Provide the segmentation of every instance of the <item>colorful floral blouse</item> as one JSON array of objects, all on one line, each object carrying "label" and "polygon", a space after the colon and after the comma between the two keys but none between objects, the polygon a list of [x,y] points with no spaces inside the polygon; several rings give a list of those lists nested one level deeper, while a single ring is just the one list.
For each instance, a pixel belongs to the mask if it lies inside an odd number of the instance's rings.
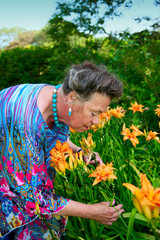
[{"label": "colorful floral blouse", "polygon": [[16,228],[16,235],[15,239],[21,240],[34,239],[52,239],[48,229],[42,220],[37,216],[36,205],[39,206],[40,211],[47,220],[47,222],[51,228],[54,235],[58,240],[64,231],[67,220],[65,216],[53,216],[52,214],[61,210],[70,201],[55,194],[53,183],[55,175],[55,171],[50,165],[50,150],[55,146],[57,139],[62,142],[66,141],[69,133],[69,127],[64,124],[59,130],[55,125],[52,130],[48,128],[37,105],[37,98],[40,91],[45,85],[43,84],[23,84],[5,89],[0,92],[0,239]]}]

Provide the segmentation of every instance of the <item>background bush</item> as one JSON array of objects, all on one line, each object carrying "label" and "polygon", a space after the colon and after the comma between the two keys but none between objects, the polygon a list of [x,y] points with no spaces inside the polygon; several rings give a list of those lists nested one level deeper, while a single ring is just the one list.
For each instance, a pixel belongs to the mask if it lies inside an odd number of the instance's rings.
[{"label": "background bush", "polygon": [[[55,85],[63,82],[67,69],[73,64],[80,63],[86,60],[88,60],[97,64],[103,64],[107,66],[108,70],[113,72],[124,82],[124,94],[122,98],[118,100],[114,100],[112,104],[120,104],[129,107],[131,102],[137,101],[141,104],[150,108],[155,109],[160,100],[160,83],[159,79],[160,73],[160,57],[160,42],[159,33],[156,31],[148,32],[147,30],[140,33],[132,34],[125,32],[119,36],[110,36],[106,38],[82,37],[76,35],[68,36],[66,40],[61,38],[57,43],[54,38],[53,43],[43,47],[28,45],[24,48],[17,48],[1,50],[0,55],[0,90],[7,87],[23,83],[46,83]],[[143,114],[143,119],[142,123],[144,126],[148,125],[157,130],[157,126],[155,124],[155,116],[149,111],[147,115]]]}]

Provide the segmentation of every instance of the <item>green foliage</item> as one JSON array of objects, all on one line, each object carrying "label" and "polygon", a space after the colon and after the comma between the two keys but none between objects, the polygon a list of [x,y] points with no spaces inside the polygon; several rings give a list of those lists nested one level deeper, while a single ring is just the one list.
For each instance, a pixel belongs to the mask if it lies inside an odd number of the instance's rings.
[{"label": "green foliage", "polygon": [[68,42],[70,36],[75,35],[75,34],[80,35],[79,31],[78,31],[76,26],[75,24],[65,20],[61,17],[58,15],[53,15],[53,16],[49,21],[47,25],[45,30],[46,32],[50,37],[55,44],[63,43],[61,44],[64,45]]},{"label": "green foliage", "polygon": [[[110,226],[104,226],[91,220],[79,218],[70,217],[67,226],[65,239],[82,239],[105,240],[114,239],[122,240],[130,239],[137,240],[152,239],[154,240],[159,239],[154,237],[157,233],[153,232],[150,224],[144,215],[139,214],[134,207],[132,200],[132,195],[130,191],[121,184],[126,183],[130,183],[141,189],[140,178],[140,173],[145,173],[152,185],[157,189],[160,185],[159,179],[160,173],[160,168],[159,164],[160,154],[160,143],[156,140],[146,141],[146,136],[138,136],[139,142],[135,148],[129,139],[126,141],[123,140],[123,136],[121,135],[123,123],[128,127],[132,125],[140,125],[143,121],[143,113],[137,112],[134,115],[132,111],[125,108],[126,111],[125,116],[119,119],[112,116],[110,120],[106,124],[104,128],[102,128],[95,132],[92,130],[82,133],[71,133],[71,139],[75,144],[79,145],[79,141],[83,137],[87,138],[88,132],[92,133],[94,143],[96,143],[95,151],[99,153],[105,164],[112,162],[115,169],[114,173],[117,177],[117,179],[110,181],[102,181],[96,185],[92,186],[94,179],[89,177],[89,173],[84,170],[83,166],[78,166],[72,171],[66,170],[66,174],[65,178],[61,175],[57,174],[55,182],[56,193],[58,194],[74,200],[89,204],[104,201],[112,201],[114,197],[116,204],[122,203],[125,211],[119,219]],[[147,130],[151,127],[149,126],[141,126],[140,131]],[[95,166],[88,165],[87,167],[90,171],[95,169]],[[150,111],[155,115],[153,107]],[[158,223],[157,229],[159,232],[160,226]],[[158,116],[156,121],[158,125]],[[153,127],[151,130],[154,131]]]},{"label": "green foliage", "polygon": [[0,52],[0,89],[2,89],[10,86],[19,84],[24,83],[50,83],[50,80],[53,78],[53,81],[56,85],[56,78],[54,78],[52,73],[48,68],[48,62],[51,57],[53,53],[52,53],[51,49],[35,47],[30,47],[32,48],[27,48],[23,49],[19,48],[15,48],[11,50],[3,51]]},{"label": "green foliage", "polygon": [[19,36],[19,34],[25,31],[25,29],[16,27],[8,29],[9,28],[3,27],[5,28],[1,28],[0,31],[0,48],[1,48],[9,44],[10,41],[12,41]]},{"label": "green foliage", "polygon": [[45,28],[39,31],[35,30],[29,31],[24,30],[26,29],[16,27],[15,28],[7,29],[9,28],[4,28],[0,29],[0,48],[5,49],[10,49],[18,47],[25,47],[29,45],[43,46],[47,46],[51,41],[47,35],[45,31]]},{"label": "green foliage", "polygon": [[105,24],[105,19],[112,16],[116,15],[117,16],[122,14],[118,12],[118,8],[123,5],[126,7],[128,7],[132,5],[132,1],[130,0],[123,0],[119,1],[115,0],[85,0],[63,1],[62,0],[57,3],[58,5],[56,11],[58,16],[59,16],[63,18],[70,16],[72,17],[73,21],[76,25],[78,30],[81,32],[85,33],[87,35],[94,35],[98,33],[105,32],[104,26]]},{"label": "green foliage", "polygon": [[24,32],[19,34],[17,38],[16,38],[12,41],[9,43],[10,44],[6,46],[5,49],[10,49],[18,47],[24,47],[28,45],[36,43],[35,42],[35,35],[37,31],[26,31]]},{"label": "green foliage", "polygon": [[[122,98],[113,101],[112,105],[125,103],[128,108],[131,102],[137,101],[150,109],[153,107],[156,108],[156,104],[159,104],[160,88],[160,83],[159,79],[160,73],[160,62],[159,58],[160,52],[160,44],[159,33],[156,27],[150,32],[146,31],[132,35],[126,32],[125,32],[118,37],[116,36],[110,36],[106,38],[101,38],[97,39],[92,37],[79,37],[73,30],[74,35],[63,37],[63,29],[61,29],[61,24],[65,26],[66,22],[61,22],[60,26],[57,30],[61,37],[57,39],[59,42],[55,43],[56,37],[55,33],[55,39],[51,46],[45,47],[29,46],[26,48],[16,48],[8,50],[2,50],[0,53],[0,89],[2,89],[16,84],[27,83],[40,83],[57,84],[63,82],[67,70],[72,64],[76,64],[88,60],[97,64],[102,64],[106,65],[108,69],[116,74],[124,83],[124,94]],[[150,126],[158,130],[158,125],[155,120],[156,116],[149,109],[146,115],[144,111],[142,124],[146,126]]]},{"label": "green foliage", "polygon": [[46,33],[45,28],[41,30],[36,32],[36,33],[34,37],[34,41],[36,46],[42,46],[40,47],[44,46],[48,46],[52,44],[50,39],[49,38]]},{"label": "green foliage", "polygon": [[139,100],[142,102],[148,100],[152,101],[152,103],[156,101],[156,97],[158,100],[160,93],[160,84],[159,80],[160,70],[159,66],[160,64],[159,56],[160,52],[160,37],[159,33],[153,32],[146,32],[144,35],[144,32],[134,35],[127,34],[127,38],[126,39],[126,33],[124,33],[121,40],[111,37],[109,42],[107,38],[106,40],[108,44],[110,51],[108,51],[108,55],[106,56],[106,60],[108,63],[108,67],[117,74],[120,78],[124,80],[124,88],[128,95],[129,101],[135,99]]},{"label": "green foliage", "polygon": [[[85,203],[94,203],[100,201],[107,201],[112,200],[114,196],[117,203],[122,203],[126,211],[121,218],[111,226],[104,226],[91,220],[76,218],[70,218],[66,230],[66,239],[82,239],[87,240],[132,239],[140,240],[149,239],[155,239],[145,218],[133,210],[133,205],[130,191],[122,187],[122,183],[129,182],[140,188],[139,171],[145,173],[155,188],[159,187],[160,183],[159,179],[160,173],[159,161],[160,157],[160,144],[155,140],[146,143],[144,136],[139,136],[139,144],[135,149],[129,140],[124,142],[121,133],[124,121],[128,128],[131,124],[140,125],[140,130],[153,131],[159,132],[158,117],[155,112],[156,107],[159,103],[160,88],[159,83],[160,69],[159,65],[160,45],[159,33],[156,28],[151,32],[146,31],[132,35],[126,32],[122,33],[119,37],[113,36],[98,39],[80,35],[75,25],[61,19],[59,25],[52,20],[49,31],[52,36],[52,45],[45,47],[29,46],[25,48],[15,48],[8,50],[1,50],[0,55],[0,90],[13,85],[24,83],[40,83],[57,84],[63,81],[66,72],[70,65],[82,62],[88,60],[97,64],[104,64],[122,80],[124,84],[124,94],[122,98],[112,102],[111,107],[122,105],[126,111],[125,118],[121,119],[112,118],[105,127],[97,132],[90,130],[93,134],[93,139],[96,143],[96,149],[105,163],[113,162],[118,179],[113,182],[103,182],[93,187],[93,179],[88,177],[88,174],[80,167],[76,169],[71,173],[67,171],[65,180],[61,176],[57,175],[55,185],[58,194]],[[128,109],[131,103],[136,101],[144,106],[145,110],[142,114],[138,112],[133,115],[132,111]],[[71,139],[78,145],[82,136],[87,136],[87,132],[82,134],[71,135]],[[53,24],[55,33],[51,32]],[[94,166],[89,166],[91,171]]]}]

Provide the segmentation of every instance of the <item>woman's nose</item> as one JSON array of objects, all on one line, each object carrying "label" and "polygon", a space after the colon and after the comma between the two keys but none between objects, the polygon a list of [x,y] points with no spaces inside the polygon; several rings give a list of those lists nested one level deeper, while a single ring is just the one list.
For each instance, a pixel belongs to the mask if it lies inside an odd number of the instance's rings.
[{"label": "woman's nose", "polygon": [[93,124],[98,125],[99,121],[99,116],[95,116],[92,121]]}]

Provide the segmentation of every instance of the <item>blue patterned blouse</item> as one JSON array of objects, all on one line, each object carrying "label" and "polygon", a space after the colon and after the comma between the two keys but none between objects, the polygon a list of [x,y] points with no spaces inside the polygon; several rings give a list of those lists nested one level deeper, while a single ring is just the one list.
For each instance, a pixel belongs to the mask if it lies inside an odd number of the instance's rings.
[{"label": "blue patterned blouse", "polygon": [[5,89],[0,92],[0,239],[15,229],[16,235],[15,239],[23,240],[30,239],[51,239],[50,232],[42,220],[38,216],[36,210],[36,204],[38,203],[41,212],[50,226],[55,237],[59,239],[64,231],[67,220],[67,218],[63,216],[53,216],[52,214],[61,210],[69,201],[69,200],[56,195],[54,189],[53,185],[55,174],[55,170],[50,167],[50,151],[55,145],[57,140],[60,140],[62,143],[66,141],[69,133],[69,127],[65,124],[59,129],[54,125],[52,130],[48,128],[37,105],[37,98],[40,91],[45,85],[43,84],[22,84]]}]

